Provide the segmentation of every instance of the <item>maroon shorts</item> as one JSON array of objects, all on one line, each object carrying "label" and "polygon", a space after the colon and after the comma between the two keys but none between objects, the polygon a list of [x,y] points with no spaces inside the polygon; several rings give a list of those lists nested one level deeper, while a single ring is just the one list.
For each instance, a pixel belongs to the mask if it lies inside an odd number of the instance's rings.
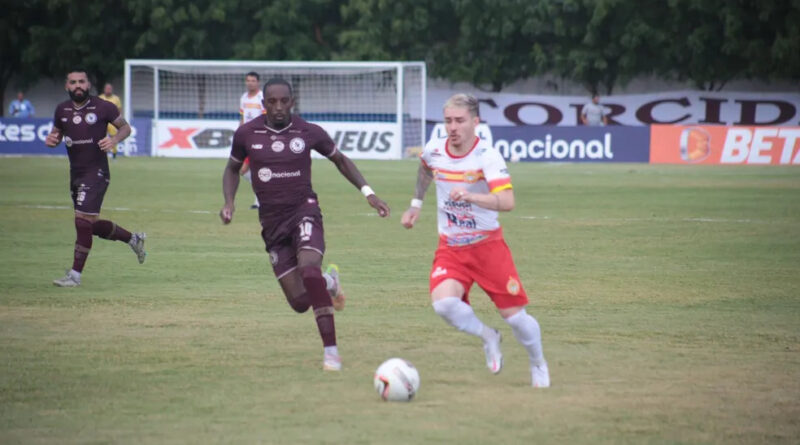
[{"label": "maroon shorts", "polygon": [[108,174],[99,170],[96,173],[77,176],[71,179],[70,186],[72,200],[74,209],[79,212],[91,215],[99,215],[105,194],[109,185],[109,181]]},{"label": "maroon shorts", "polygon": [[321,212],[318,206],[314,203],[300,206],[292,216],[286,215],[278,224],[271,224],[265,218],[261,217],[262,229],[262,235],[275,275],[279,279],[286,275],[297,267],[297,254],[300,250],[307,249],[315,251],[321,255],[325,253],[324,231]]}]

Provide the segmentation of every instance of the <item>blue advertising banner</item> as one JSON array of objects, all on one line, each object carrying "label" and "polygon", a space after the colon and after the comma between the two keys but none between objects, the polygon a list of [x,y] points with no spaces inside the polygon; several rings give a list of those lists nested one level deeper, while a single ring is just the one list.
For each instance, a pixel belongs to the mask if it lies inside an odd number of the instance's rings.
[{"label": "blue advertising banner", "polygon": [[[476,131],[482,139],[489,140],[506,160],[526,162],[637,162],[648,163],[650,158],[650,127],[615,126],[595,127],[580,126],[576,127],[550,126],[483,126]],[[430,137],[446,137],[446,132],[441,124],[429,126]]]},{"label": "blue advertising banner", "polygon": [[[52,127],[52,120],[48,118],[0,118],[0,155],[57,155],[66,156],[66,149],[63,142],[54,148],[45,147],[44,141]],[[151,118],[134,118],[132,124],[132,133],[126,141],[127,145],[127,154],[131,156],[150,156]]]}]

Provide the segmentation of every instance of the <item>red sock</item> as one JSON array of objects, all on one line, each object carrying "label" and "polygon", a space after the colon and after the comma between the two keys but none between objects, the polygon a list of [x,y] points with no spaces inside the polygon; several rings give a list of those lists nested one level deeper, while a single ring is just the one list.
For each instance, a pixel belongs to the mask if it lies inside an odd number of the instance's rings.
[{"label": "red sock", "polygon": [[82,272],[89,253],[92,246],[92,222],[81,218],[75,217],[75,226],[77,235],[74,250],[74,260],[72,269],[78,272]]},{"label": "red sock", "polygon": [[96,220],[93,225],[93,234],[101,238],[111,240],[117,240],[125,242],[129,242],[132,236],[130,232],[121,227],[117,226],[114,222],[107,220]]},{"label": "red sock", "polygon": [[308,266],[301,268],[301,274],[306,292],[311,302],[319,332],[323,342],[323,346],[336,346],[336,337],[332,303],[330,295],[326,288],[326,283],[319,267]]}]

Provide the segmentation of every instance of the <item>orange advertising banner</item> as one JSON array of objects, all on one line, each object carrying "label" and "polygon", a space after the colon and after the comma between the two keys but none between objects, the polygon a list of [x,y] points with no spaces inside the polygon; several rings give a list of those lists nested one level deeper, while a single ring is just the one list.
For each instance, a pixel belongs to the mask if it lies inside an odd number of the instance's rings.
[{"label": "orange advertising banner", "polygon": [[754,127],[734,126],[703,126],[651,125],[650,163],[691,164],[709,164],[800,165],[800,127],[776,127],[758,126]]}]

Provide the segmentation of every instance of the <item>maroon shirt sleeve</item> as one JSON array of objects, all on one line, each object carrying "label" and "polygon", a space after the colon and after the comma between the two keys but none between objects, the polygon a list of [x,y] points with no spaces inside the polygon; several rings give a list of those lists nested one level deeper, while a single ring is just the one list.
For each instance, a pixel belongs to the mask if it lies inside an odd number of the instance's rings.
[{"label": "maroon shirt sleeve", "polygon": [[53,123],[53,127],[58,129],[62,131],[63,134],[63,123],[61,119],[61,112],[63,107],[60,103],[56,108],[54,114]]},{"label": "maroon shirt sleeve", "polygon": [[107,101],[100,100],[102,108],[103,115],[105,119],[108,123],[112,123],[121,116],[119,109],[113,104]]},{"label": "maroon shirt sleeve", "polygon": [[315,141],[312,148],[325,157],[331,157],[337,150],[335,143],[324,129],[317,125],[312,125],[315,137],[314,136]]},{"label": "maroon shirt sleeve", "polygon": [[231,151],[231,157],[240,162],[243,162],[247,156],[245,145],[245,132],[243,131],[246,127],[246,125],[242,125],[236,130],[234,134]]}]

